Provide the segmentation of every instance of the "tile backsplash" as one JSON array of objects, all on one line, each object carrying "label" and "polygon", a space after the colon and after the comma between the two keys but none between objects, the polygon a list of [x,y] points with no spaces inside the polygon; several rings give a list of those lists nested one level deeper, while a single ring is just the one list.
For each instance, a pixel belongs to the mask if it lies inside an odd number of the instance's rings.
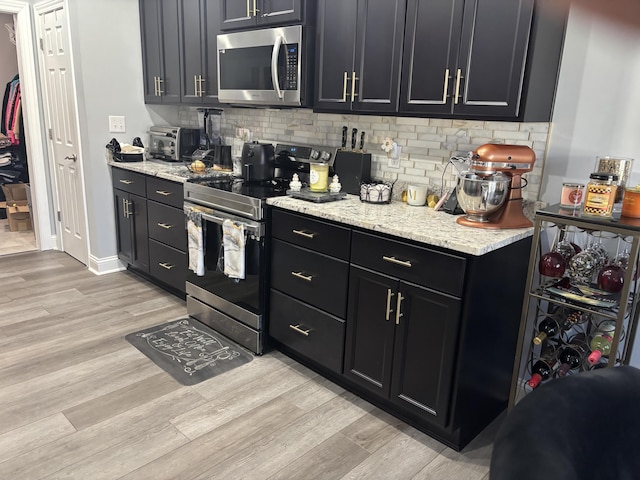
[{"label": "tile backsplash", "polygon": [[[427,185],[430,193],[438,193],[456,185],[456,169],[448,163],[451,157],[466,157],[468,152],[485,143],[504,143],[530,146],[535,152],[537,160],[533,171],[524,176],[529,183],[522,193],[525,199],[534,201],[538,199],[550,128],[550,123],[527,123],[361,115],[315,113],[310,109],[275,109],[225,108],[221,116],[221,133],[224,143],[232,145],[232,154],[239,157],[243,143],[247,140],[256,140],[274,143],[297,143],[340,147],[342,127],[346,125],[350,133],[353,128],[366,132],[365,150],[372,154],[372,177],[379,180],[397,180],[393,193],[399,195],[408,183]],[[202,125],[202,114],[192,107],[180,107],[179,118],[181,125],[198,126]],[[386,137],[392,138],[401,148],[399,167],[392,166],[381,146]]]}]

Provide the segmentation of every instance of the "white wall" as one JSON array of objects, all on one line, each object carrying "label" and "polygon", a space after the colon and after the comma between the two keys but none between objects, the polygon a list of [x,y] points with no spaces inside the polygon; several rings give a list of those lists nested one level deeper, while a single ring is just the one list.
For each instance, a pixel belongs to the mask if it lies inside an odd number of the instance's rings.
[{"label": "white wall", "polygon": [[[140,30],[138,0],[112,0],[100,2],[93,0],[68,0],[68,11],[77,86],[83,162],[86,189],[90,244],[90,256],[99,259],[116,255],[115,221],[113,207],[111,177],[105,157],[105,144],[114,137],[120,142],[131,143],[134,137],[139,136],[144,142],[148,128],[155,123],[170,123],[171,119],[177,116],[177,109],[168,107],[148,108],[144,105],[143,92]],[[126,132],[122,134],[109,133],[108,115],[123,115],[126,119]]]},{"label": "white wall", "polygon": [[[546,169],[543,175],[542,200],[552,203],[559,202],[561,183],[568,180],[587,183],[589,174],[593,171],[597,155],[615,155],[635,158],[634,166],[630,181],[631,185],[640,183],[640,87],[640,30],[606,21],[578,8],[573,8],[570,14],[548,149]],[[631,364],[640,367],[640,334],[634,344]]]},{"label": "white wall", "polygon": [[18,73],[18,69],[16,47],[9,39],[9,33],[4,25],[7,24],[13,25],[13,15],[11,14],[0,13],[0,91],[4,94],[4,88],[7,83],[12,80],[14,76]]}]

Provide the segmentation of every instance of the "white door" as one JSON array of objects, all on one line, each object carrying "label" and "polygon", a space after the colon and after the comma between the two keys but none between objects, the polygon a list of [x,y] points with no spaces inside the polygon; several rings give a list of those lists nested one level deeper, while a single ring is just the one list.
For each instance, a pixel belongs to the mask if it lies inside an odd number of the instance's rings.
[{"label": "white door", "polygon": [[49,152],[53,160],[58,216],[57,230],[62,240],[61,249],[86,265],[88,264],[88,256],[85,208],[82,175],[82,163],[79,157],[77,114],[75,91],[72,72],[67,15],[63,5],[59,4],[47,11],[39,11],[40,32],[42,40],[41,47],[44,68],[43,75],[45,86],[45,101],[47,113],[46,124],[49,134]]}]

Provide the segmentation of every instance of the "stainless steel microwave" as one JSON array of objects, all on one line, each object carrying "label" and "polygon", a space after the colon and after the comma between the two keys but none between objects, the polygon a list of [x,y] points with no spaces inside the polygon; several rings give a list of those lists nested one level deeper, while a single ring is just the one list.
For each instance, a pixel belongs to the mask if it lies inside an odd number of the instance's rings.
[{"label": "stainless steel microwave", "polygon": [[291,107],[307,105],[311,95],[311,38],[305,38],[308,31],[299,25],[222,34],[217,36],[218,93],[220,102],[243,105],[259,105]]}]

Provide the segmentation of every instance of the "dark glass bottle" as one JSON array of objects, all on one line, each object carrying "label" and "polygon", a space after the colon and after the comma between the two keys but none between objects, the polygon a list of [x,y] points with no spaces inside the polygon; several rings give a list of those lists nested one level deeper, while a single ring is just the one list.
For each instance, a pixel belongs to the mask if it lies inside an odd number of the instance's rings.
[{"label": "dark glass bottle", "polygon": [[532,388],[537,388],[541,382],[552,377],[558,366],[555,345],[547,341],[543,346],[540,354],[540,358],[532,365],[532,377],[527,381],[527,385]]},{"label": "dark glass bottle", "polygon": [[536,345],[541,345],[545,339],[552,338],[560,333],[561,328],[558,322],[555,318],[551,317],[546,317],[539,323],[538,328],[538,334],[534,337],[533,342]]},{"label": "dark glass bottle", "polygon": [[565,376],[570,370],[578,368],[582,363],[583,359],[589,354],[589,348],[585,334],[581,333],[571,338],[566,346],[559,353],[558,358],[560,365],[557,370],[556,375],[560,377]]}]

